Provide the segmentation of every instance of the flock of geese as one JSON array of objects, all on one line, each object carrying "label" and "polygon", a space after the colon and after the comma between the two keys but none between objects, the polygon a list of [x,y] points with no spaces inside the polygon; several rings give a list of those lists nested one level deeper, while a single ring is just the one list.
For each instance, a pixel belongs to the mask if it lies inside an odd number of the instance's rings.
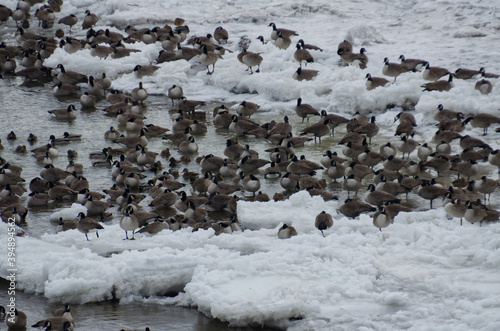
[{"label": "flock of geese", "polygon": [[[348,199],[338,207],[341,213],[350,218],[373,212],[373,224],[380,230],[390,225],[398,213],[414,210],[403,199],[416,195],[429,201],[432,209],[434,200],[441,198],[448,216],[474,223],[498,221],[500,212],[490,208],[489,197],[498,187],[498,181],[481,175],[481,165],[488,163],[500,169],[500,153],[481,139],[468,134],[471,128],[482,128],[485,136],[489,127],[500,122],[500,117],[483,113],[471,117],[438,104],[434,116],[438,129],[430,142],[420,143],[414,136],[418,124],[411,112],[401,112],[396,118],[395,138],[382,142],[372,141],[379,133],[376,117],[357,113],[351,118],[320,110],[298,98],[295,110],[297,126],[308,125],[299,131],[293,128],[289,117],[261,124],[251,118],[261,106],[244,100],[233,110],[222,104],[207,112],[206,102],[188,99],[180,86],[172,85],[167,92],[172,104],[172,128],[144,123],[144,105],[149,95],[142,82],[129,94],[111,89],[112,81],[104,72],[98,78],[67,70],[62,63],[55,68],[45,67],[44,62],[58,47],[70,54],[84,50],[101,59],[124,57],[141,50],[132,48],[134,43],[160,43],[162,47],[155,64],[134,66],[131,70],[138,80],[154,74],[165,61],[197,61],[207,68],[207,75],[215,74],[215,65],[229,49],[225,48],[229,39],[229,32],[221,26],[203,36],[189,37],[189,28],[180,17],[170,26],[138,29],[128,26],[123,34],[109,29],[94,30],[99,18],[88,10],[82,15],[71,15],[56,19],[63,0],[51,0],[34,8],[38,1],[20,1],[14,10],[0,4],[0,22],[6,25],[11,17],[18,26],[15,45],[0,44],[0,67],[3,80],[18,75],[31,82],[54,84],[51,92],[55,96],[77,96],[81,86],[87,90],[78,97],[82,108],[93,108],[103,99],[109,104],[104,110],[107,115],[116,117],[117,124],[104,133],[104,139],[114,145],[90,154],[94,167],[107,167],[115,184],[103,192],[91,191],[91,185],[83,173],[93,171],[74,161],[79,151],[68,150],[70,161],[64,169],[53,165],[59,146],[83,139],[81,135],[67,132],[61,137],[50,136],[49,142],[31,150],[41,168],[39,177],[26,180],[21,176],[22,168],[1,157],[0,182],[0,205],[3,221],[13,218],[22,227],[30,208],[47,205],[53,201],[77,201],[87,209],[74,219],[59,219],[57,231],[76,229],[86,235],[105,231],[105,221],[117,216],[127,239],[134,240],[136,233],[155,234],[166,229],[174,230],[189,227],[194,231],[212,229],[216,235],[240,231],[235,204],[249,192],[255,201],[270,201],[270,197],[261,191],[261,181],[277,177],[284,191],[275,193],[272,199],[278,201],[301,189],[327,200],[339,199],[328,186],[347,191]],[[430,66],[429,61],[401,57],[399,64],[384,59],[382,74],[395,81],[400,74],[420,72],[427,83],[421,85],[424,91],[449,91],[453,86],[453,79],[475,80],[474,88],[484,95],[490,93],[497,75],[484,71],[459,68],[454,72],[444,68]],[[220,155],[201,155],[196,139],[207,132],[206,118],[211,115],[215,127],[228,130],[234,136],[224,142]],[[322,49],[299,39],[293,57],[299,66],[292,77],[298,81],[314,79],[320,72],[306,67]],[[351,42],[344,40],[338,46],[337,52],[342,66],[353,65],[365,70],[369,61],[365,47],[355,54]],[[264,55],[248,51],[252,39],[245,36],[238,41],[240,51],[236,56],[251,74],[259,74]],[[280,49],[288,49],[299,33],[271,24],[270,42]],[[337,145],[330,145],[320,160],[308,160],[299,152],[312,143],[323,144],[322,137],[333,136]],[[65,317],[69,309],[36,325],[47,330],[73,330],[74,320]],[[263,158],[250,146],[237,142],[242,135],[269,141],[268,158]],[[72,121],[77,119],[77,106],[71,104],[64,108],[48,111],[58,119]],[[182,156],[177,161],[169,148],[159,151],[147,150],[150,139],[163,139]],[[366,89],[371,90],[384,87],[391,83],[387,78],[366,73]],[[333,226],[333,216],[323,210],[316,217],[315,226],[322,233]],[[292,225],[285,223],[278,231],[278,238],[285,239],[298,234]],[[57,23],[54,37],[30,32],[30,24],[37,24],[50,32]],[[194,157],[201,171],[177,170],[180,163],[190,163]],[[151,210],[171,207],[178,211],[174,217],[165,217]],[[211,219],[211,211],[228,211],[232,216],[218,221]],[[72,35],[79,21],[86,32],[86,39],[76,39]],[[23,315],[19,311],[16,324],[7,324],[10,330],[21,330]],[[29,153],[25,145],[18,145],[14,153]],[[361,188],[368,188],[363,198],[356,198]],[[6,136],[9,141],[18,139],[14,131]],[[119,216],[111,214],[111,206],[118,206]],[[345,135],[338,138],[338,127],[345,127]],[[316,176],[321,169],[330,181]],[[28,141],[35,144],[38,138],[30,134]],[[255,39],[267,44],[263,36]],[[28,180],[29,194],[23,185]],[[161,157],[169,165],[163,168]],[[69,37],[63,30],[67,25]]]}]

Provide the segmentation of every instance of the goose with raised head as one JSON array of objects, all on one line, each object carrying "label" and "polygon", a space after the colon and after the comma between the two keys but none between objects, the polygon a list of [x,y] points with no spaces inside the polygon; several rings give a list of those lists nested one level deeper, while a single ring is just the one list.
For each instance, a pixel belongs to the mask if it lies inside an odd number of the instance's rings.
[{"label": "goose with raised head", "polygon": [[500,117],[487,113],[479,113],[479,114],[469,117],[465,120],[465,123],[469,123],[469,121],[473,128],[474,127],[483,128],[483,135],[487,135],[487,131],[488,127],[492,124],[500,123]]},{"label": "goose with raised head", "polygon": [[390,77],[394,77],[394,83],[400,74],[405,73],[410,71],[407,67],[401,64],[388,62],[390,61],[387,57],[383,60],[384,64],[382,71],[383,74]]},{"label": "goose with raised head", "polygon": [[305,62],[305,64],[314,62],[314,59],[310,52],[307,49],[303,48],[301,43],[297,43],[296,46],[296,50],[294,53],[294,58],[298,63],[299,61],[299,66],[301,67],[303,62]]},{"label": "goose with raised head", "polygon": [[247,71],[249,70],[251,75],[253,72],[252,67],[257,66],[257,70],[254,72],[260,72],[260,66],[263,60],[263,57],[258,53],[250,52],[246,50],[244,50],[238,54],[237,57],[239,61],[243,64],[247,66]]},{"label": "goose with raised head", "polygon": [[321,137],[322,137],[329,134],[331,130],[329,124],[333,122],[329,119],[326,119],[303,129],[300,134],[300,135],[313,134],[315,142],[317,137],[321,143]]},{"label": "goose with raised head", "polygon": [[78,214],[78,216],[79,220],[77,224],[77,229],[81,232],[85,234],[87,241],[89,241],[88,234],[88,233],[93,232],[97,233],[96,234],[97,238],[99,238],[98,230],[100,230],[104,229],[102,225],[98,222],[90,217],[86,217],[86,215],[82,212]]},{"label": "goose with raised head", "polygon": [[399,60],[401,61],[401,65],[405,66],[409,71],[421,71],[423,67],[427,64],[427,61],[418,59],[413,59],[411,58],[407,59],[404,55],[400,55]]},{"label": "goose with raised head", "polygon": [[271,34],[271,38],[272,40],[276,40],[278,38],[278,34],[280,33],[284,36],[289,37],[294,36],[298,36],[298,34],[296,31],[282,28],[277,28],[275,23],[272,22],[267,26],[271,26],[273,30],[272,30]]},{"label": "goose with raised head", "polygon": [[367,90],[372,90],[378,87],[382,87],[386,86],[389,82],[388,80],[382,77],[372,77],[370,73],[367,73],[366,77],[365,75],[366,81],[366,83],[365,83]]},{"label": "goose with raised head", "polygon": [[306,104],[302,103],[302,98],[298,98],[297,100],[297,104],[295,108],[295,111],[298,116],[302,118],[302,123],[307,117],[307,121],[309,121],[309,117],[307,116],[319,116],[321,115],[319,111],[309,104]]},{"label": "goose with raised head", "polygon": [[[215,64],[220,57],[221,59],[220,55],[215,53],[216,52],[208,51],[207,45],[202,45],[202,54],[200,54],[200,62],[207,67],[207,74],[209,75],[213,74],[215,68]],[[212,71],[208,70],[210,65],[212,65]]]},{"label": "goose with raised head", "polygon": [[452,73],[449,72],[448,69],[440,67],[431,67],[429,63],[427,62],[422,73],[422,75],[423,79],[431,81],[435,81],[439,80],[442,76],[448,75],[452,76]]}]

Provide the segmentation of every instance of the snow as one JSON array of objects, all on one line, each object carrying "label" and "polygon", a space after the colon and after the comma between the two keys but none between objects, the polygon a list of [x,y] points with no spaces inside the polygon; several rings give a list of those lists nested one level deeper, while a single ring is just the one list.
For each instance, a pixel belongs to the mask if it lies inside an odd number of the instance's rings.
[{"label": "snow", "polygon": [[[167,230],[153,236],[137,234],[135,241],[123,241],[124,233],[118,224],[107,225],[98,238],[91,234],[89,242],[76,230],[44,235],[41,239],[17,237],[18,287],[24,291],[40,293],[52,300],[76,303],[94,302],[116,298],[124,302],[141,300],[193,306],[208,315],[236,325],[267,325],[299,330],[378,330],[382,329],[437,330],[500,330],[500,285],[498,278],[500,263],[500,224],[473,225],[447,219],[443,208],[399,214],[392,225],[380,232],[374,227],[370,216],[362,215],[356,220],[349,220],[337,211],[339,204],[300,192],[281,202],[238,202],[238,217],[246,231],[215,236],[213,231]],[[491,95],[482,95],[474,89],[474,81],[455,80],[455,87],[449,92],[422,92],[420,86],[424,82],[420,73],[404,73],[390,86],[367,92],[364,78],[367,72],[380,77],[384,56],[395,62],[400,55],[429,60],[432,65],[446,67],[453,72],[457,67],[473,68],[486,67],[487,72],[500,73],[497,57],[500,50],[499,20],[494,3],[469,1],[455,2],[422,0],[404,1],[290,1],[278,3],[267,1],[193,1],[171,4],[154,0],[101,2],[74,0],[65,2],[60,16],[89,9],[100,17],[97,29],[113,24],[113,31],[120,31],[130,24],[138,27],[160,25],[178,16],[186,19],[194,36],[210,33],[220,24],[230,31],[229,53],[217,62],[214,75],[209,76],[197,60],[163,63],[155,75],[141,80],[151,94],[165,95],[172,84],[181,85],[186,95],[195,99],[240,103],[242,97],[261,105],[261,111],[291,115],[298,96],[318,108],[348,116],[357,111],[377,114],[377,122],[390,128],[396,114],[402,109],[414,109],[419,126],[416,138],[429,140],[436,129],[432,117],[438,104],[468,114],[483,112],[498,114],[500,96],[496,79]],[[162,46],[137,43],[129,47],[142,50],[126,58],[98,60],[86,49],[70,55],[58,48],[46,62],[47,67],[63,63],[66,68],[97,76],[104,72],[113,79],[113,88],[130,91],[140,83],[131,72],[135,65],[153,63]],[[293,46],[283,52],[269,43],[264,45],[255,39],[259,35],[269,38],[271,20],[281,27],[295,29],[305,41],[325,48],[324,52],[313,52],[316,61],[306,67],[321,71],[314,81],[298,82],[291,78],[297,67],[293,59]],[[355,51],[364,46],[370,59],[367,70],[338,66],[337,44],[345,38],[353,40]],[[262,73],[249,75],[236,57],[238,40],[244,34],[252,39],[250,51],[263,53]],[[314,226],[314,218],[322,209],[334,215],[334,226],[322,235]],[[278,239],[276,233],[283,223],[295,226],[299,235],[286,240]],[[73,218],[76,206],[50,218]],[[0,242],[7,241],[6,224],[0,223]],[[0,275],[5,276],[6,260],[1,258]],[[173,299],[163,295],[184,291]],[[8,0],[3,3],[12,9],[16,2]],[[482,129],[469,129],[472,134],[480,135]],[[490,144],[497,149],[499,142],[492,138]],[[6,245],[1,245],[0,255],[5,256]],[[496,169],[486,166],[487,172],[494,173]],[[389,104],[395,109],[385,111]]]}]

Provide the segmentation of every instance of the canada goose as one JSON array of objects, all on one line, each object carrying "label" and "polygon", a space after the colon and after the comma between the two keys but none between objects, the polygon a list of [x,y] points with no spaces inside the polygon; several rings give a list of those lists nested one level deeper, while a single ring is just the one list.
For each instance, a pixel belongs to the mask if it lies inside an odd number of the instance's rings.
[{"label": "canada goose", "polygon": [[163,191],[154,198],[149,204],[149,206],[156,207],[170,207],[174,205],[179,197],[176,193],[168,189],[163,189]]},{"label": "canada goose", "polygon": [[[126,209],[125,214],[120,220],[119,226],[125,231],[126,235],[125,241],[126,240],[135,240],[135,230],[139,227],[139,223],[137,219],[133,213],[133,208],[130,207]],[[128,238],[128,231],[132,231],[132,238]]]},{"label": "canada goose", "polygon": [[173,52],[176,48],[180,40],[180,36],[176,34],[171,30],[162,42],[161,45],[163,49],[164,50],[168,52]]},{"label": "canada goose", "polygon": [[248,176],[244,176],[242,172],[241,178],[243,189],[246,191],[252,192],[252,193],[255,197],[255,192],[256,192],[260,189],[261,185],[259,179],[253,175]]},{"label": "canada goose", "polygon": [[249,156],[245,156],[239,161],[238,165],[241,170],[245,173],[249,173],[253,172],[262,167],[270,163],[270,161],[263,159],[256,158],[258,159],[256,159]]},{"label": "canada goose", "polygon": [[53,183],[49,183],[50,188],[48,192],[50,198],[55,200],[57,199],[74,198],[77,193],[78,192],[68,187],[61,185],[54,185]]},{"label": "canada goose", "polygon": [[500,151],[499,149],[495,149],[497,150],[492,151],[488,157],[488,161],[490,164],[498,167],[499,172],[500,174]]},{"label": "canada goose", "polygon": [[365,151],[358,155],[357,160],[362,164],[369,167],[373,167],[383,160],[382,156],[378,153],[377,152],[366,149]]},{"label": "canada goose", "polygon": [[382,71],[383,74],[387,76],[394,77],[394,82],[396,81],[397,77],[401,74],[409,71],[409,69],[405,66],[401,64],[395,63],[390,63],[388,57],[384,58],[384,65]]},{"label": "canada goose", "polygon": [[183,59],[187,61],[191,60],[194,57],[201,54],[202,50],[188,47],[185,47],[181,46],[178,42],[177,46],[176,55],[178,59]]},{"label": "canada goose", "polygon": [[302,69],[300,66],[294,73],[292,76],[293,79],[300,81],[307,80],[307,81],[311,80],[317,76],[319,72],[318,70],[306,69]]},{"label": "canada goose", "polygon": [[386,228],[387,227],[392,223],[393,223],[393,218],[394,216],[387,212],[386,207],[382,207],[381,210],[373,214],[373,225],[378,228],[382,232],[382,228]]},{"label": "canada goose", "polygon": [[256,66],[258,67],[256,71],[254,72],[260,72],[260,64],[261,64],[263,60],[262,56],[258,53],[250,52],[245,49],[237,55],[237,57],[239,61],[247,66],[247,71],[250,70],[250,74],[254,74],[253,73],[252,67]]},{"label": "canada goose", "polygon": [[425,80],[434,81],[436,81],[442,77],[446,75],[450,75],[450,78],[452,75],[447,69],[439,67],[430,67],[430,64],[427,62],[425,65],[424,72],[423,70],[422,76]]},{"label": "canada goose", "polygon": [[[114,53],[115,50],[112,48],[107,46],[103,46],[96,43],[94,43],[91,47],[90,52],[91,56],[98,57],[101,59],[106,59],[110,54]],[[137,78],[141,78],[143,77],[139,77]]]},{"label": "canada goose", "polygon": [[242,101],[236,110],[237,113],[241,116],[245,116],[250,117],[257,111],[260,106],[258,104],[252,103],[254,102]]},{"label": "canada goose", "polygon": [[285,224],[278,230],[278,234],[277,234],[279,239],[288,239],[292,237],[292,236],[296,236],[298,234],[295,228],[293,226]]},{"label": "canada goose", "polygon": [[339,207],[339,211],[344,215],[347,217],[350,217],[354,219],[356,217],[363,213],[371,212],[376,211],[376,208],[369,204],[362,202],[358,200],[346,199],[344,203]]},{"label": "canada goose", "polygon": [[493,87],[491,81],[485,79],[481,79],[475,83],[475,89],[480,91],[483,94],[487,94],[491,93]]},{"label": "canada goose", "polygon": [[459,199],[452,199],[451,201],[444,206],[445,211],[449,216],[453,217],[460,218],[460,225],[462,225],[462,220],[468,207]]},{"label": "canada goose", "polygon": [[417,194],[421,197],[425,199],[430,200],[430,206],[431,210],[433,208],[432,206],[433,200],[440,196],[444,196],[448,191],[449,190],[439,185],[435,185],[430,182],[426,180],[424,180],[420,187],[417,190]]},{"label": "canada goose", "polygon": [[297,104],[295,108],[295,111],[298,116],[302,118],[302,122],[303,122],[306,117],[308,122],[309,120],[308,115],[319,116],[320,116],[320,114],[318,110],[317,110],[309,104],[303,104],[302,102],[302,98],[298,98],[297,100]]},{"label": "canada goose", "polygon": [[388,203],[398,203],[401,201],[396,196],[390,193],[383,191],[379,190],[375,190],[375,186],[371,183],[368,187],[367,191],[369,191],[364,197],[366,202],[379,207],[383,204]]},{"label": "canada goose", "polygon": [[247,120],[247,118],[235,115],[232,115],[231,119],[232,119],[231,123],[229,126],[229,131],[230,131],[238,135],[243,135],[248,133],[253,130],[257,129],[260,126],[251,120]]},{"label": "canada goose", "polygon": [[58,24],[62,24],[67,25],[70,27],[69,32],[71,36],[71,30],[72,26],[76,24],[78,22],[78,18],[73,14],[71,14],[62,18],[58,21]]},{"label": "canada goose", "polygon": [[[213,74],[215,68],[215,64],[220,57],[221,56],[213,52],[209,52],[206,45],[202,45],[202,53],[200,56],[200,62],[207,67],[207,74],[211,75],[212,74]],[[213,67],[212,71],[208,70],[210,65],[214,66]]]},{"label": "canada goose", "polygon": [[174,100],[179,100],[183,98],[184,96],[182,87],[175,85],[171,85],[173,86],[168,89],[168,99],[169,97],[172,101],[172,108],[174,105]]},{"label": "canada goose", "polygon": [[475,116],[467,118],[464,123],[468,123],[470,122],[473,127],[476,127],[483,128],[483,135],[487,135],[487,130],[490,125],[496,123],[500,123],[500,117],[487,113],[480,113]]},{"label": "canada goose", "polygon": [[323,231],[328,229],[332,227],[333,225],[333,219],[331,214],[327,213],[323,210],[321,213],[316,216],[315,223],[315,227],[319,230],[320,230],[323,236],[324,238],[325,236],[323,232]]},{"label": "canada goose", "polygon": [[478,78],[482,76],[485,72],[485,69],[486,68],[482,67],[478,70],[476,70],[459,68],[455,71],[454,76],[455,78],[460,79],[467,79]]},{"label": "canada goose", "polygon": [[82,23],[82,28],[85,30],[89,29],[97,23],[99,19],[96,14],[92,13],[88,10],[85,11],[85,16]]},{"label": "canada goose", "polygon": [[183,141],[179,143],[178,148],[179,153],[184,154],[197,153],[198,149],[198,145],[195,141],[194,137],[190,136],[186,141]]},{"label": "canada goose", "polygon": [[466,135],[460,138],[460,147],[463,149],[477,147],[481,147],[487,145],[484,141],[478,138],[469,136],[470,135]]},{"label": "canada goose", "polygon": [[197,222],[202,222],[207,216],[207,211],[203,208],[199,207],[195,207],[194,203],[192,201],[188,201],[187,204],[187,209],[184,213],[184,217],[190,219],[192,219]]},{"label": "canada goose", "polygon": [[311,175],[315,174],[315,171],[318,170],[325,169],[319,164],[308,160],[302,159],[299,160],[296,155],[293,155],[290,162],[287,167],[287,172],[298,175]]},{"label": "canada goose", "polygon": [[161,220],[156,220],[144,226],[135,233],[143,233],[156,234],[164,230],[166,230],[170,229],[169,224],[169,223],[165,221],[160,219]]},{"label": "canada goose", "polygon": [[407,195],[409,192],[409,190],[398,182],[388,180],[385,175],[381,175],[380,178],[380,182],[377,184],[375,189],[389,193],[395,196],[396,196],[403,193]]},{"label": "canada goose", "polygon": [[468,222],[473,223],[478,222],[482,223],[482,222],[487,216],[487,215],[486,211],[482,208],[478,206],[473,205],[473,203],[469,201],[468,200],[465,204],[467,208],[464,214],[464,217]]},{"label": "canada goose", "polygon": [[68,230],[77,229],[77,225],[78,221],[68,220],[65,221],[61,216],[58,221],[58,225],[56,228],[56,233],[63,232]]},{"label": "canada goose", "polygon": [[74,71],[70,71],[66,70],[63,64],[58,64],[55,68],[60,69],[60,73],[56,76],[57,81],[63,83],[63,84],[74,85],[80,83],[87,83],[89,78],[85,75]]},{"label": "canada goose", "polygon": [[144,147],[148,145],[148,140],[145,134],[146,134],[147,130],[146,128],[142,128],[139,134],[131,134],[126,136],[120,137],[113,142],[121,144],[122,144],[128,147],[126,148],[133,148],[137,145],[139,144]]},{"label": "canada goose", "polygon": [[458,133],[453,131],[443,130],[437,130],[434,135],[432,139],[432,141],[436,143],[440,143],[444,142],[446,143],[450,143],[455,139],[460,139],[464,138]]},{"label": "canada goose", "polygon": [[357,162],[351,162],[347,168],[345,168],[345,175],[349,177],[352,173],[357,178],[361,180],[367,176],[368,175],[373,174],[373,170],[369,167],[365,165],[356,163]]},{"label": "canada goose", "polygon": [[375,123],[376,119],[373,115],[370,120],[370,123],[363,124],[360,126],[354,129],[353,132],[355,132],[366,135],[369,139],[369,143],[371,146],[371,139],[378,134],[379,130],[379,128]]},{"label": "canada goose", "polygon": [[428,83],[421,85],[422,88],[424,88],[423,91],[440,91],[440,92],[444,91],[448,91],[452,88],[454,87],[453,81],[453,76],[450,72],[448,80],[440,80]]},{"label": "canada goose", "polygon": [[354,64],[359,66],[362,69],[366,69],[366,66],[368,62],[368,58],[365,54],[366,50],[365,48],[361,48],[359,53],[354,53],[345,51],[345,49],[341,48],[339,48],[337,52],[338,56],[339,54],[344,65]]},{"label": "canada goose", "polygon": [[296,31],[291,30],[282,28],[277,28],[275,24],[276,23],[271,22],[268,26],[271,26],[273,30],[271,33],[271,38],[272,40],[276,40],[278,38],[278,34],[280,33],[284,36],[289,37],[294,36],[298,36],[298,32],[297,34]]},{"label": "canada goose", "polygon": [[346,178],[345,179],[343,183],[343,189],[347,191],[348,191],[348,199],[351,191],[354,191],[356,196],[357,196],[357,193],[361,186],[361,182],[359,178],[355,177],[355,176],[353,173]]},{"label": "canada goose", "polygon": [[368,73],[365,77],[367,80],[365,85],[366,85],[367,90],[372,90],[378,87],[382,87],[386,86],[389,82],[388,80],[382,77],[372,77],[371,74]]},{"label": "canada goose", "polygon": [[302,62],[305,62],[305,64],[314,62],[314,60],[311,54],[307,49],[303,48],[301,43],[297,43],[296,48],[297,48],[295,52],[294,53],[294,59],[298,62],[300,67],[302,66]]},{"label": "canada goose", "polygon": [[65,304],[64,308],[60,308],[54,311],[53,314],[54,317],[62,317],[64,318],[71,323],[74,323],[74,318],[71,312],[70,307],[68,304]]},{"label": "canada goose", "polygon": [[291,44],[291,40],[289,36],[284,35],[282,32],[278,32],[277,37],[275,41],[275,46],[279,48],[284,50],[288,49]]},{"label": "canada goose", "polygon": [[298,183],[300,178],[299,175],[293,174],[289,172],[286,173],[281,177],[280,182],[280,186],[284,188],[286,190],[295,191],[298,187]]},{"label": "canada goose", "polygon": [[93,95],[91,95],[87,92],[83,92],[85,93],[80,96],[80,103],[82,106],[82,108],[95,108],[96,102],[96,97]]},{"label": "canada goose", "polygon": [[27,318],[26,314],[24,312],[14,308],[14,315],[13,317],[11,312],[8,313],[6,319],[5,317],[5,322],[7,326],[9,331],[24,330],[26,330],[26,326]]},{"label": "canada goose", "polygon": [[131,96],[134,100],[139,102],[141,103],[148,97],[148,93],[146,89],[144,89],[143,84],[142,82],[139,82],[139,86],[133,89],[132,88]]},{"label": "canada goose", "polygon": [[88,211],[88,215],[101,215],[105,213],[107,209],[111,206],[109,203],[98,200],[94,200],[93,195],[91,194],[86,195],[87,201],[84,206],[86,207]]},{"label": "canada goose", "polygon": [[290,123],[289,124],[289,120],[288,116],[284,116],[284,122],[280,122],[275,124],[272,129],[268,131],[268,136],[275,135],[286,135],[292,131],[292,127]]},{"label": "canada goose", "polygon": [[435,169],[437,171],[438,175],[443,172],[448,170],[451,168],[451,164],[449,160],[446,156],[438,155],[427,161],[421,164],[425,167],[431,167]]},{"label": "canada goose", "polygon": [[78,51],[82,48],[82,45],[78,40],[67,37],[66,39],[61,39],[59,45],[60,48],[63,48],[63,50],[70,54],[76,53]]},{"label": "canada goose", "polygon": [[498,181],[487,177],[486,176],[482,176],[480,180],[475,183],[473,188],[480,193],[484,194],[484,199],[486,204],[486,200],[490,200],[491,193],[493,193],[500,185]]},{"label": "canada goose", "polygon": [[213,37],[218,43],[227,43],[229,36],[227,30],[220,26],[214,30]]},{"label": "canada goose", "polygon": [[478,174],[479,170],[479,168],[477,162],[473,160],[469,160],[471,161],[457,161],[453,162],[450,168],[450,170],[457,171],[458,175],[459,178],[461,174],[462,176],[466,177],[469,181],[471,176],[472,177]]},{"label": "canada goose", "polygon": [[136,78],[140,79],[146,76],[150,76],[154,74],[157,70],[161,68],[161,67],[153,65],[136,65],[133,70],[134,74]]},{"label": "canada goose", "polygon": [[417,59],[407,59],[403,56],[405,55],[400,55],[399,60],[401,60],[401,65],[405,66],[409,71],[421,71],[423,66],[424,67],[427,63],[428,62],[423,60]]},{"label": "canada goose", "polygon": [[203,157],[200,163],[201,168],[203,173],[208,171],[213,172],[217,172],[223,166],[224,162],[222,158],[215,156],[211,154],[208,154]]},{"label": "canada goose", "polygon": [[47,82],[52,79],[51,69],[45,68],[45,67],[40,69],[35,67],[29,67],[18,71],[13,75],[16,76],[20,76],[25,77],[26,82],[27,81],[34,81],[43,82],[41,83]]},{"label": "canada goose", "polygon": [[331,178],[336,182],[336,179],[344,177],[345,173],[345,166],[339,163],[334,160],[332,160],[330,165],[327,170],[327,175]]},{"label": "canada goose", "polygon": [[9,8],[3,5],[0,5],[0,22],[6,22],[12,15],[12,10]]},{"label": "canada goose", "polygon": [[321,141],[321,137],[329,134],[330,133],[330,129],[329,124],[331,123],[331,119],[327,119],[323,121],[312,125],[303,129],[300,134],[301,136],[303,135],[310,134],[310,133],[314,135],[315,143],[316,141],[316,137],[318,137],[320,143]]},{"label": "canada goose", "polygon": [[[45,192],[49,190],[49,185],[48,187],[49,182],[39,177],[35,177],[30,181],[29,188],[31,192],[38,192],[42,193]],[[1,184],[4,185],[8,185],[6,184]]]},{"label": "canada goose", "polygon": [[384,145],[381,146],[379,152],[382,157],[382,158],[387,159],[390,155],[395,156],[397,151],[396,148],[397,147],[389,142]]},{"label": "canada goose", "polygon": [[45,167],[41,169],[40,173],[40,177],[41,177],[46,180],[54,183],[58,181],[66,178],[69,174],[69,173],[62,169],[54,167],[52,164],[49,164],[44,166]]},{"label": "canada goose", "polygon": [[87,216],[82,212],[78,214],[78,216],[79,220],[77,225],[77,229],[81,232],[85,234],[87,241],[89,241],[88,237],[88,233],[91,232],[95,231],[96,233],[97,238],[99,238],[98,230],[103,229],[104,229],[100,223],[95,220]]},{"label": "canada goose", "polygon": [[421,161],[427,161],[429,155],[433,153],[433,148],[426,143],[424,143],[419,147],[417,151],[417,155]]},{"label": "canada goose", "polygon": [[402,156],[403,160],[406,152],[408,159],[412,151],[419,145],[418,141],[417,141],[406,136],[401,136],[401,141],[396,144],[396,148],[403,153],[403,158]]},{"label": "canada goose", "polygon": [[55,96],[68,96],[76,93],[76,91],[80,89],[80,87],[75,85],[65,84],[64,84],[61,82],[60,82],[53,88],[53,92]]}]

